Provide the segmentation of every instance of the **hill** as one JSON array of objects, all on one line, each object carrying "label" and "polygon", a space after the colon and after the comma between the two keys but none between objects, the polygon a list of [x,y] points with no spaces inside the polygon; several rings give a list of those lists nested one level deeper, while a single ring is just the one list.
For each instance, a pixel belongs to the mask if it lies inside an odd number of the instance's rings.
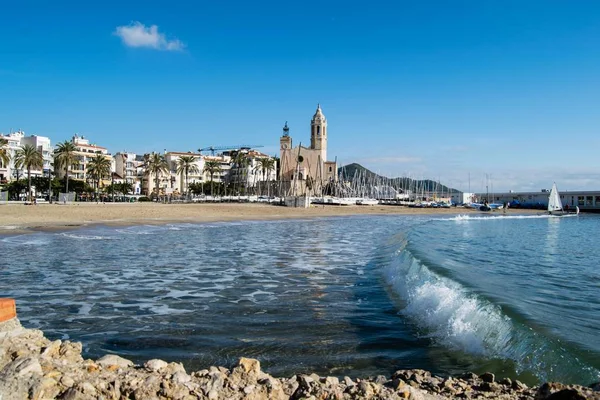
[{"label": "hill", "polygon": [[339,178],[347,181],[360,176],[364,181],[371,182],[377,182],[394,187],[395,189],[410,190],[415,190],[415,188],[429,192],[457,193],[458,190],[446,186],[438,182],[429,179],[421,180],[416,180],[406,177],[401,177],[391,178],[379,175],[356,163],[352,163],[338,168],[338,174]]}]

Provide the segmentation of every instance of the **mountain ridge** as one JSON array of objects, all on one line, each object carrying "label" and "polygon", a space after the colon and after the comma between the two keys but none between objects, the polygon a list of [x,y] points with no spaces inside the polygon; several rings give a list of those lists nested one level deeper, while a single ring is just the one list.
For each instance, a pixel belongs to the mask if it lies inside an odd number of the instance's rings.
[{"label": "mountain ridge", "polygon": [[455,193],[459,192],[457,189],[451,188],[438,182],[429,179],[417,180],[406,177],[399,177],[391,178],[380,175],[357,163],[352,163],[338,168],[338,176],[340,180],[351,180],[356,176],[364,177],[365,181],[380,182],[403,191],[410,190],[415,190],[415,188],[429,192]]}]

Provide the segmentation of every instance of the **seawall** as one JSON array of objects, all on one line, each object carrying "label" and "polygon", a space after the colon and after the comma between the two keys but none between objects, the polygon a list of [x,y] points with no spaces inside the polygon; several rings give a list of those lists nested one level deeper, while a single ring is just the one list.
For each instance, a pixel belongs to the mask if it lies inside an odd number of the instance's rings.
[{"label": "seawall", "polygon": [[423,370],[398,370],[390,377],[380,376],[353,380],[347,377],[321,377],[315,374],[276,378],[262,371],[258,360],[243,358],[230,368],[214,367],[188,373],[181,364],[154,359],[139,365],[117,355],[109,354],[96,360],[86,359],[82,356],[82,343],[47,339],[41,330],[23,328],[16,316],[13,299],[0,299],[0,305],[12,312],[0,313],[0,400],[43,399],[83,400],[88,399],[211,399],[254,399],[337,399],[470,399],[485,398],[508,399],[600,399],[600,383],[591,388],[557,383],[546,383],[537,387],[528,387],[520,382],[507,379],[497,381],[493,374],[466,374],[459,377],[440,377]]}]

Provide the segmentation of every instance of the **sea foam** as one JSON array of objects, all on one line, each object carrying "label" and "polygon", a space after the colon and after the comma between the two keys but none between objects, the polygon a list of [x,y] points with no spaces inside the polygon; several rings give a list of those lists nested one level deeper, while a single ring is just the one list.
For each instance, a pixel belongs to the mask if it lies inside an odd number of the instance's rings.
[{"label": "sea foam", "polygon": [[566,380],[581,379],[578,375],[571,376],[571,371],[583,371],[592,380],[600,377],[599,371],[585,364],[558,339],[545,335],[526,325],[516,322],[503,312],[502,308],[451,279],[437,274],[431,270],[408,250],[404,241],[389,264],[383,267],[384,278],[394,294],[400,297],[400,314],[405,316],[415,325],[422,335],[447,348],[487,359],[500,359],[514,362],[517,372],[530,371],[542,380]]}]

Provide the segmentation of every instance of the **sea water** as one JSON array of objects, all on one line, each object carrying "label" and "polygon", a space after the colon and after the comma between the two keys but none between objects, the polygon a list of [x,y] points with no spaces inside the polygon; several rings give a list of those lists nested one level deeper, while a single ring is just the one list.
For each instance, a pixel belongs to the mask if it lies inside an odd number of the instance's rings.
[{"label": "sea water", "polygon": [[183,362],[189,372],[215,365],[231,366],[241,356],[257,358],[266,372],[279,376],[310,372],[331,375],[365,376],[390,373],[401,368],[423,368],[442,375],[489,371],[533,383],[548,380],[587,384],[600,380],[600,305],[600,217],[584,215],[572,218],[511,214],[507,215],[429,216],[373,216],[293,220],[117,227],[97,226],[62,232],[4,236],[0,240],[0,297],[16,297],[19,316],[24,326],[43,329],[49,338],[82,341],[86,358],[113,352],[140,363],[153,358]]}]

